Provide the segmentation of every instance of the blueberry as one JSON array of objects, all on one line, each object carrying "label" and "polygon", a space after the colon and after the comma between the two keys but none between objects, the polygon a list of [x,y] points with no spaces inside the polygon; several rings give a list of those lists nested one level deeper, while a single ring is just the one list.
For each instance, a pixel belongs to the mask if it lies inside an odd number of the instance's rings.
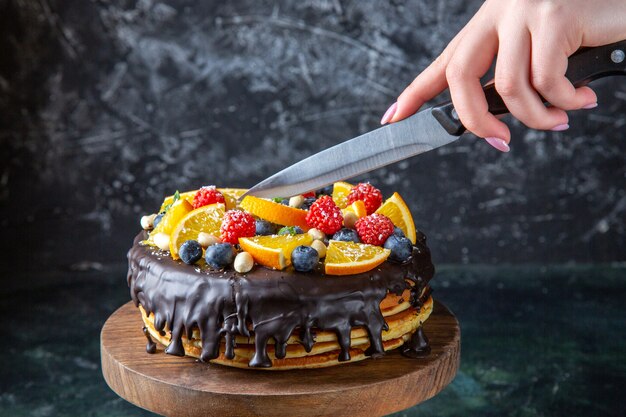
[{"label": "blueberry", "polygon": [[258,235],[271,235],[275,233],[275,226],[271,223],[267,221],[263,220],[256,220],[256,230],[255,234]]},{"label": "blueberry", "polygon": [[194,240],[188,240],[180,246],[179,253],[181,260],[185,263],[190,265],[194,264],[201,259],[202,255],[202,248],[198,241]]},{"label": "blueberry", "polygon": [[317,265],[319,261],[319,255],[317,251],[313,248],[308,246],[298,246],[292,251],[291,258],[292,263],[295,270],[301,272],[308,272],[313,270]]},{"label": "blueberry", "polygon": [[234,258],[234,253],[233,246],[228,243],[220,243],[208,247],[205,252],[205,259],[207,263],[212,267],[216,269],[222,269],[229,265],[233,262]]},{"label": "blueberry", "polygon": [[289,199],[287,198],[283,198],[280,202],[280,204],[284,205],[289,206]]},{"label": "blueberry", "polygon": [[332,236],[332,240],[343,241],[347,242],[362,243],[356,231],[352,229],[346,228],[342,228]]},{"label": "blueberry", "polygon": [[309,210],[312,204],[316,201],[316,197],[306,197],[300,209],[307,210]]},{"label": "blueberry", "polygon": [[394,227],[393,235],[400,237],[405,237],[405,235],[403,231],[398,227]]},{"label": "blueberry", "polygon": [[302,234],[305,232],[298,226],[284,226],[278,231],[278,235],[291,235]]},{"label": "blueberry", "polygon": [[165,213],[160,213],[154,218],[153,223],[153,228],[155,228],[162,219]]},{"label": "blueberry", "polygon": [[399,236],[392,234],[387,240],[384,244],[384,248],[389,249],[391,252],[389,258],[390,260],[398,262],[404,262],[408,260],[412,253],[413,246],[411,242],[408,238]]},{"label": "blueberry", "polygon": [[320,189],[316,191],[316,196],[325,195],[327,195],[332,196],[333,188],[333,184],[331,184],[327,186]]}]

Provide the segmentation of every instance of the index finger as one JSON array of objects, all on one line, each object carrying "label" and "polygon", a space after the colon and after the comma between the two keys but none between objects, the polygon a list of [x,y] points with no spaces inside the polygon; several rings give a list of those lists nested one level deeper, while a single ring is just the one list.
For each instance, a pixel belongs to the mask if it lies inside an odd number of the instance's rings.
[{"label": "index finger", "polygon": [[507,144],[510,140],[510,131],[506,125],[489,112],[488,105],[480,79],[489,69],[494,58],[499,44],[496,29],[492,28],[483,28],[479,31],[474,31],[466,35],[458,46],[454,57],[450,62],[447,68],[446,73],[452,101],[462,123],[470,131],[482,138],[496,138],[504,140]]},{"label": "index finger", "polygon": [[447,66],[458,44],[464,35],[467,27],[466,25],[452,40],[438,57],[423,71],[419,74],[409,86],[407,86],[397,99],[397,108],[390,122],[397,122],[417,112],[422,105],[427,101],[438,95],[448,87],[445,72]]}]

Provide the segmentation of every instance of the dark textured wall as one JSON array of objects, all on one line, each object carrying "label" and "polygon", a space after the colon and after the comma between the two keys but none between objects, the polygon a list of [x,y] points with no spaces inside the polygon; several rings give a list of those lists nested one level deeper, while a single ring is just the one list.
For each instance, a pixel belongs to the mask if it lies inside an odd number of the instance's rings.
[{"label": "dark textured wall", "polygon": [[[480,1],[366,1],[318,0],[277,2],[252,0],[208,1],[0,0],[0,205],[3,260],[35,264],[122,260],[137,229],[140,214],[155,211],[163,195],[208,184],[247,186],[311,153],[376,127],[383,112],[407,83],[434,58],[480,5]],[[397,189],[413,207],[417,225],[429,235],[436,262],[495,262],[626,261],[626,142],[623,138],[626,121],[626,80],[615,78],[596,82],[600,107],[591,111],[571,113],[571,129],[563,134],[529,131],[513,121],[514,135],[511,154],[501,154],[471,136],[445,148],[370,174],[369,179],[388,194]]]}]

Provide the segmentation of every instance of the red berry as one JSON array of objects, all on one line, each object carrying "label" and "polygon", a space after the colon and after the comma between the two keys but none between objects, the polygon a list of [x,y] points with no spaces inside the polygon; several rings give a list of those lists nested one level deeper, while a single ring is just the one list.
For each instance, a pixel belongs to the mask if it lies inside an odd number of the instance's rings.
[{"label": "red berry", "polygon": [[221,235],[221,241],[233,244],[237,244],[240,237],[251,237],[255,235],[256,227],[256,223],[254,218],[251,214],[237,210],[230,210],[225,213],[220,229]]},{"label": "red berry", "polygon": [[353,187],[348,196],[348,200],[349,204],[351,204],[358,200],[360,200],[364,202],[366,208],[367,214],[371,214],[375,212],[381,205],[383,200],[381,191],[368,183],[360,183]]},{"label": "red berry", "polygon": [[383,215],[374,213],[360,219],[354,224],[360,239],[364,243],[380,246],[393,234],[394,226],[391,220],[387,217]]},{"label": "red berry", "polygon": [[217,190],[215,186],[204,186],[198,190],[194,196],[193,203],[193,208],[196,209],[208,205],[216,203],[225,203],[225,199],[221,192]]},{"label": "red berry", "polygon": [[322,196],[311,205],[306,217],[306,222],[310,227],[315,228],[327,234],[333,234],[342,228],[343,222],[343,218],[341,210],[334,202],[330,196]]},{"label": "red berry", "polygon": [[307,198],[316,197],[316,193],[313,191],[308,192],[301,195],[305,198]]}]

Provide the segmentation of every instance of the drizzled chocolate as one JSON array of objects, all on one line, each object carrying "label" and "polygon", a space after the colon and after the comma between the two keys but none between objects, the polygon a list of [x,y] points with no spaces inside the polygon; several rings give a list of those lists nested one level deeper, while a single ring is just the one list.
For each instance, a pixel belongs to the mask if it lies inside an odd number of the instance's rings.
[{"label": "drizzled chocolate", "polygon": [[[165,253],[139,243],[147,237],[143,231],[137,237],[128,255],[129,263],[128,282],[132,299],[137,307],[140,303],[148,314],[154,313],[154,327],[161,333],[166,327],[171,330],[171,342],[165,353],[184,356],[181,336],[191,339],[194,328],[199,328],[202,345],[201,361],[208,361],[217,357],[223,337],[226,346],[224,354],[229,359],[234,358],[235,335],[251,336],[249,324],[254,334],[255,353],[248,365],[252,367],[271,367],[272,363],[267,353],[268,340],[275,339],[275,356],[281,360],[286,354],[287,340],[294,330],[298,331],[306,351],[310,352],[315,342],[314,329],[335,332],[341,349],[339,361],[350,361],[350,334],[352,327],[363,326],[368,332],[370,343],[365,355],[378,356],[384,354],[381,332],[388,329],[380,309],[380,303],[389,292],[399,295],[406,289],[411,289],[410,304],[419,309],[429,293],[422,293],[435,272],[424,235],[418,231],[417,242],[408,261],[402,264],[387,262],[368,272],[347,276],[325,276],[322,269],[309,273],[299,273],[292,270],[271,270],[258,265],[247,274],[240,274],[231,269],[223,271],[211,270],[208,266],[193,267],[172,259]],[[424,352],[425,338],[420,328],[407,347]]]},{"label": "drizzled chocolate", "polygon": [[431,350],[430,345],[428,339],[424,333],[421,324],[411,337],[409,341],[402,346],[402,354],[407,357],[412,358],[417,358],[425,356],[429,354]]},{"label": "drizzled chocolate", "polygon": [[146,349],[147,353],[148,353],[152,354],[156,352],[156,345],[151,336],[146,326],[145,328],[145,325],[142,329],[143,333],[145,336],[147,340]]}]

